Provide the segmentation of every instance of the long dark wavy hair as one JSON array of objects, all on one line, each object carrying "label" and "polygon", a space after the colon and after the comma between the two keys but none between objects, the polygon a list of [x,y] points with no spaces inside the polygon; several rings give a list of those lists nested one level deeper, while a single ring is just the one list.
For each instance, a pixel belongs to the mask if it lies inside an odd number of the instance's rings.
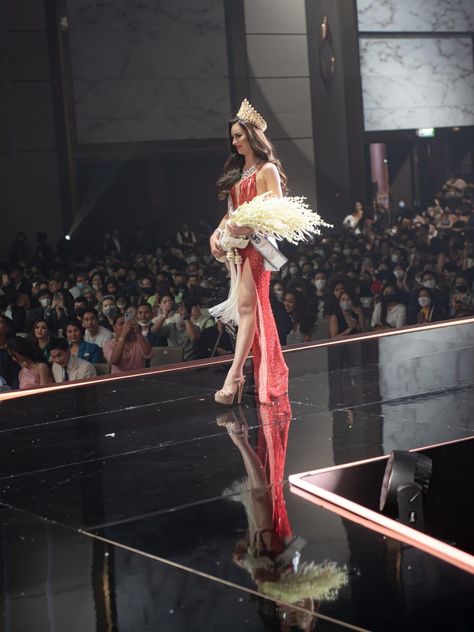
[{"label": "long dark wavy hair", "polygon": [[243,129],[252,150],[260,163],[271,162],[277,167],[280,177],[282,190],[284,194],[287,192],[287,177],[283,170],[281,163],[277,157],[274,147],[262,131],[251,124],[238,118],[234,118],[229,121],[228,128],[231,154],[224,165],[224,173],[217,181],[216,185],[217,187],[219,200],[223,200],[228,194],[231,188],[241,177],[245,160],[244,156],[239,154],[232,143],[231,128],[237,122]]}]

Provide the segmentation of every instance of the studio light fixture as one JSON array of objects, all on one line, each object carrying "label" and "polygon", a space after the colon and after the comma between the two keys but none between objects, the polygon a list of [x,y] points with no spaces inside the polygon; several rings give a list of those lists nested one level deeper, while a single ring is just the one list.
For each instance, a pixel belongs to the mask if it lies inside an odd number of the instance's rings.
[{"label": "studio light fixture", "polygon": [[405,451],[392,451],[389,456],[384,475],[380,497],[380,511],[390,517],[398,519],[401,523],[423,531],[424,527],[423,504],[429,490],[432,471],[432,460],[423,454]]},{"label": "studio light fixture", "polygon": [[67,241],[71,240],[71,236],[70,234],[66,234],[65,236],[65,240],[67,240]]}]

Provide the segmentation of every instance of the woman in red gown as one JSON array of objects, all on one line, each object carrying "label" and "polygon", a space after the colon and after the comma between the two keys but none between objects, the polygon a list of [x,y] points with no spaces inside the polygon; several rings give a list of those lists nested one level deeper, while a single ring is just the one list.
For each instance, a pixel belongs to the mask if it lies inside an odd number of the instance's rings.
[{"label": "woman in red gown", "polygon": [[[261,403],[268,403],[286,393],[288,388],[288,370],[283,357],[269,298],[269,288],[271,269],[250,241],[246,248],[238,250],[243,259],[238,290],[238,330],[234,358],[222,389],[215,394],[215,402],[222,404],[232,404],[236,396],[239,402],[244,384],[243,368],[248,355],[252,348],[255,378],[258,396]],[[245,99],[236,117],[229,124],[232,152],[224,167],[224,173],[217,183],[220,200],[228,197],[229,210],[210,239],[211,253],[218,258],[226,257],[219,244],[220,236],[225,227],[234,236],[248,237],[253,233],[252,229],[235,225],[231,222],[232,210],[266,191],[281,198],[286,189],[286,178],[279,161],[275,156],[273,146],[265,136],[266,122]]]}]

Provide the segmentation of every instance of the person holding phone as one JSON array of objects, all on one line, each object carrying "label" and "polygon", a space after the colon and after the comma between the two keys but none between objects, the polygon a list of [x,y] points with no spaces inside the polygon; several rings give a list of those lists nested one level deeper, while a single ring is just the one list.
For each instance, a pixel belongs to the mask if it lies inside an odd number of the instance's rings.
[{"label": "person holding phone", "polygon": [[191,321],[191,304],[186,300],[179,305],[176,312],[173,313],[174,304],[171,295],[163,295],[160,300],[159,305],[160,313],[151,330],[155,333],[159,333],[167,338],[168,347],[179,347],[183,348],[183,356],[184,360],[189,360],[197,358],[197,343],[200,337],[201,329]]},{"label": "person holding phone", "polygon": [[145,368],[145,362],[153,357],[154,353],[150,343],[142,334],[141,328],[130,313],[117,316],[114,320],[114,325],[115,338],[107,341],[103,347],[103,353],[106,360],[111,366],[111,373],[115,374],[133,370]]}]

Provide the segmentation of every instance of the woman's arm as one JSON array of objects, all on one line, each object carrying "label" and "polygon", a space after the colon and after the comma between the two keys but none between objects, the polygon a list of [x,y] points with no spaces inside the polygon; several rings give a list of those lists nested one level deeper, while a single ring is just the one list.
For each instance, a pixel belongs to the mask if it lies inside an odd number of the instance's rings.
[{"label": "woman's arm", "polygon": [[52,378],[50,370],[48,366],[44,363],[39,363],[38,366],[38,372],[40,381],[40,385],[45,385],[50,384],[55,382]]},{"label": "woman's arm", "polygon": [[[265,191],[271,192],[271,193],[277,197],[283,197],[281,185],[281,181],[279,172],[276,166],[270,162],[266,162],[261,168],[259,172],[263,177],[263,179],[265,186]],[[257,189],[259,183],[257,178]],[[264,191],[260,191],[262,194]]]},{"label": "woman's arm", "polygon": [[227,221],[229,217],[229,213],[226,213],[224,217],[223,217],[215,231],[212,234],[210,238],[210,246],[211,254],[215,257],[223,257],[226,253],[218,246],[221,233],[224,229]]}]

